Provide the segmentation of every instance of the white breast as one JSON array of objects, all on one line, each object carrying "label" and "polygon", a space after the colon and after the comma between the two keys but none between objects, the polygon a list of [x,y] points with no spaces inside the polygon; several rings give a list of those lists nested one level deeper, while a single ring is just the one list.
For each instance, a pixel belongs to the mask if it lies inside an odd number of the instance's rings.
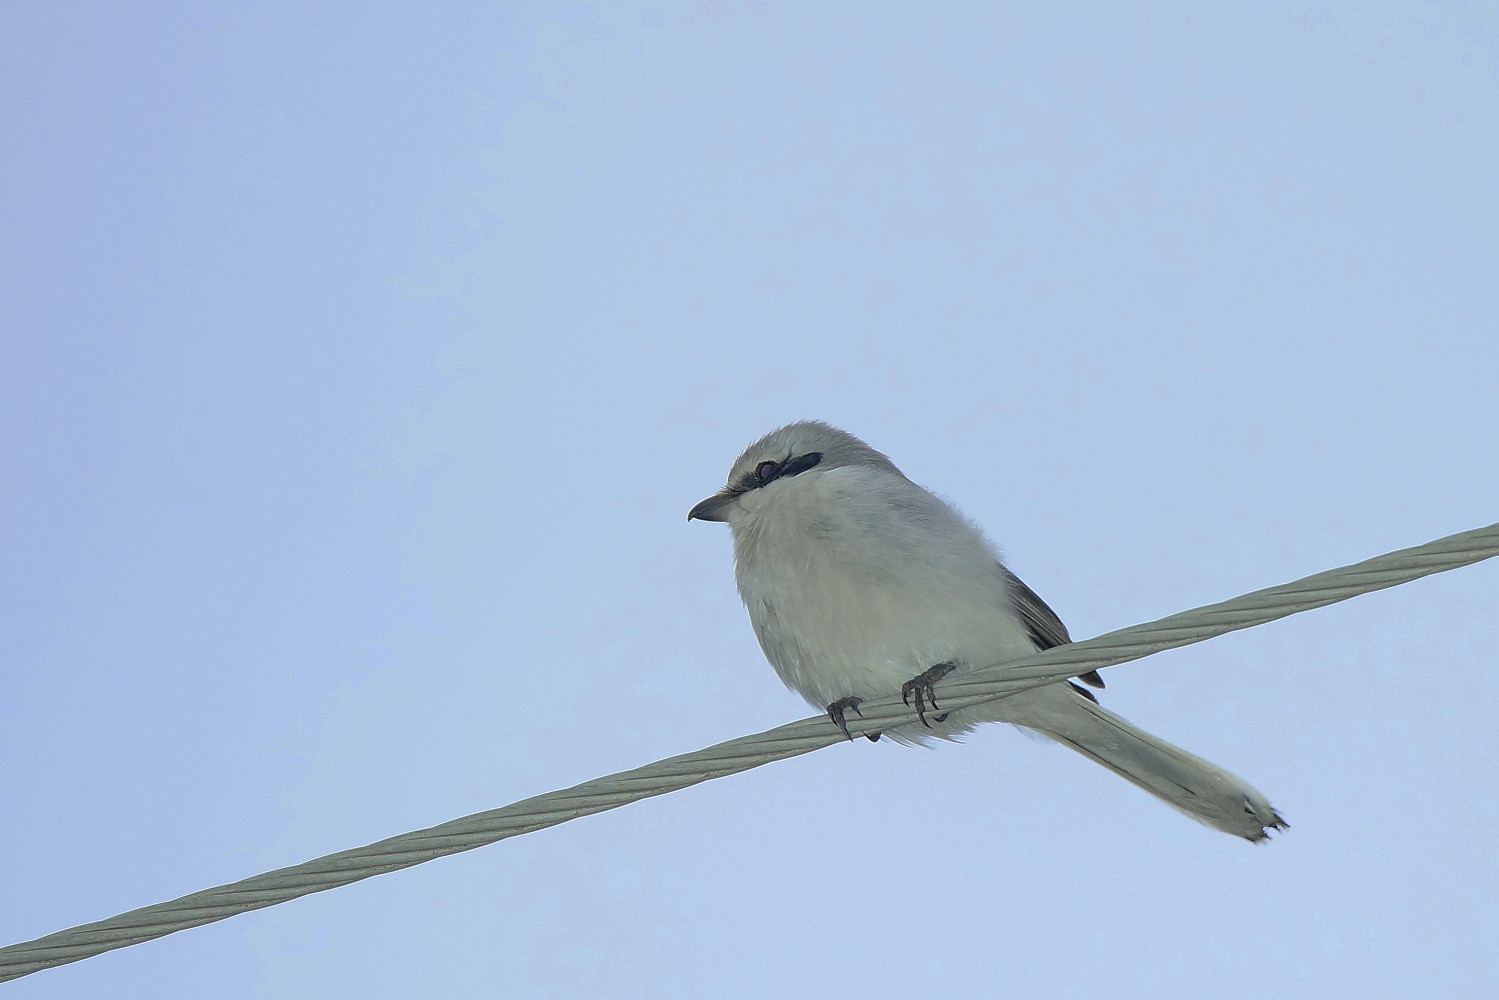
[{"label": "white breast", "polygon": [[959,670],[983,667],[1035,651],[1012,606],[995,554],[980,532],[947,504],[904,478],[875,468],[847,467],[809,473],[757,490],[753,508],[733,520],[737,582],[763,650],[783,681],[819,709],[847,695],[870,698],[896,694],[904,682],[937,663],[957,662]]}]

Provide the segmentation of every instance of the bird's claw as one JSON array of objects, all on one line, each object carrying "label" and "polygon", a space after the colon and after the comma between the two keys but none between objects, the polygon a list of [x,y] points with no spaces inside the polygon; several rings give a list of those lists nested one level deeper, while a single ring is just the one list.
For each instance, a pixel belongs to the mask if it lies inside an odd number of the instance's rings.
[{"label": "bird's claw", "polygon": [[[862,699],[855,696],[849,696],[831,703],[825,708],[830,719],[839,729],[847,739],[852,740],[852,736],[845,720],[845,714],[848,710],[852,710],[862,718],[862,713],[859,709]],[[875,734],[870,740],[877,740],[879,734]]]},{"label": "bird's claw", "polygon": [[[904,704],[915,708],[923,725],[931,729],[931,723],[927,721],[926,710],[928,705],[935,710],[940,707],[936,701],[934,689],[935,683],[951,673],[957,667],[952,661],[935,665],[904,684],[901,691]],[[934,717],[937,722],[943,722],[949,716],[945,713]]]}]

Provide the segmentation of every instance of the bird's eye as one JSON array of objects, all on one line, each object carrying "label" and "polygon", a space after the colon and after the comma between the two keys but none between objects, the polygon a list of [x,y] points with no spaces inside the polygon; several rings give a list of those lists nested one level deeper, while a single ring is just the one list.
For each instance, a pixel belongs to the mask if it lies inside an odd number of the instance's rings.
[{"label": "bird's eye", "polygon": [[772,481],[778,477],[781,471],[780,463],[772,461],[767,461],[759,464],[756,468],[755,473],[755,477],[758,482],[763,485]]}]

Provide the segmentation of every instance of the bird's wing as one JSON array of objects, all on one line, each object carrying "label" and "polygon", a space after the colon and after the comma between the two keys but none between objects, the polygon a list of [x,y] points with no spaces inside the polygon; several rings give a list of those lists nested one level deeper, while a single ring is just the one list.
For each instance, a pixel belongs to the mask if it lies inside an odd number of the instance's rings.
[{"label": "bird's wing", "polygon": [[[1016,608],[1030,635],[1040,651],[1072,642],[1067,628],[1056,614],[1035,592],[1000,562],[998,568],[1010,591]],[[1098,688],[1105,687],[1104,681],[1096,670],[1080,675],[1077,679]]]}]

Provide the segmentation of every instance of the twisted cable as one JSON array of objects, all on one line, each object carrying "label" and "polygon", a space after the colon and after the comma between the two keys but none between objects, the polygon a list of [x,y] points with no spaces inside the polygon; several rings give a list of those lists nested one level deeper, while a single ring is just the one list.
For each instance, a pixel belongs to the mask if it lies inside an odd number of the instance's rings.
[{"label": "twisted cable", "polygon": [[[832,745],[845,739],[825,716],[816,716],[434,826],[138,909],[0,949],[0,982],[250,911],[478,847]],[[1499,555],[1498,523],[1159,619],[956,677],[940,683],[943,710],[959,709],[1256,625]],[[911,710],[894,697],[861,703],[862,718],[847,721],[853,734],[878,732],[915,720]]]}]

